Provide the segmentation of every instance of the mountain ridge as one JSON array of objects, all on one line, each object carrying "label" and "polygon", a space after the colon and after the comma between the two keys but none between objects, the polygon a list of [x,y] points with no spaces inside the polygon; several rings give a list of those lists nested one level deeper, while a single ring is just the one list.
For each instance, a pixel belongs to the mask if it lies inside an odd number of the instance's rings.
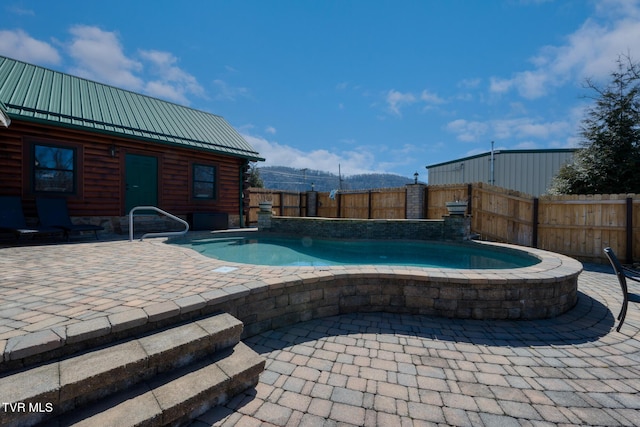
[{"label": "mountain ridge", "polygon": [[267,166],[256,168],[264,184],[264,188],[276,190],[291,191],[309,191],[313,190],[320,191],[343,190],[357,190],[401,187],[413,183],[413,179],[394,174],[382,173],[361,174],[346,176],[341,176],[328,172],[310,169],[299,169],[283,166]]}]

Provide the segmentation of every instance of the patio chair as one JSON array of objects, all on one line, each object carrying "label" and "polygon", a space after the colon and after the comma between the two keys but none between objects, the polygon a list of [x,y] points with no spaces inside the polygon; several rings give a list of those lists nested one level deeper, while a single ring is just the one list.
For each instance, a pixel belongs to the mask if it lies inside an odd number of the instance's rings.
[{"label": "patio chair", "polygon": [[[604,251],[611,264],[619,282],[623,295],[623,303],[620,312],[617,317],[619,323],[616,329],[619,332],[624,322],[626,316],[628,304],[630,300],[630,295],[628,291],[627,279],[640,283],[640,272],[623,266],[619,261],[613,250],[608,246]],[[640,300],[633,299],[633,302],[640,302]]]},{"label": "patio chair", "polygon": [[63,230],[65,238],[69,240],[71,232],[93,231],[97,240],[98,238],[97,232],[105,229],[101,226],[89,224],[73,224],[68,213],[67,201],[63,198],[54,198],[36,197],[36,206],[40,222],[43,226],[59,228]]},{"label": "patio chair", "polygon": [[40,234],[60,234],[64,231],[58,228],[42,226],[27,226],[23,211],[21,198],[18,196],[0,196],[0,231],[9,232],[13,233],[18,241],[22,236],[29,235],[33,236]]}]

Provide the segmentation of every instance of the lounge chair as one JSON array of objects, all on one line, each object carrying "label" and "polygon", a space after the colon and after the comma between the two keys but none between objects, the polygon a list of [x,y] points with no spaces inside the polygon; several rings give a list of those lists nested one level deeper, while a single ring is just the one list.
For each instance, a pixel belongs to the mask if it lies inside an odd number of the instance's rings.
[{"label": "lounge chair", "polygon": [[74,232],[93,231],[95,236],[98,240],[97,232],[105,229],[100,226],[89,224],[75,224],[71,221],[68,211],[66,199],[62,198],[54,198],[36,197],[36,206],[41,225],[49,227],[54,227],[63,230],[66,239],[69,241],[70,233]]},{"label": "lounge chair", "polygon": [[[616,329],[619,332],[626,316],[628,304],[630,297],[627,285],[627,279],[640,283],[640,272],[623,266],[619,261],[613,250],[608,246],[604,251],[610,262],[618,279],[623,295],[623,302],[620,313],[617,317],[619,323]],[[635,300],[632,302],[640,302],[640,300]]]},{"label": "lounge chair", "polygon": [[40,234],[61,234],[62,230],[58,228],[42,226],[27,226],[23,211],[21,198],[18,196],[0,196],[0,231],[9,232],[13,233],[18,241],[22,236],[29,235],[33,236]]}]

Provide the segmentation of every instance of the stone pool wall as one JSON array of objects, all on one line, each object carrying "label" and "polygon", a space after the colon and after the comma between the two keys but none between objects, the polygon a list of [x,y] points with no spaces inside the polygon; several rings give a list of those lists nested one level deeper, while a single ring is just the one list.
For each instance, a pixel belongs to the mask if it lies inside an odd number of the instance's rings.
[{"label": "stone pool wall", "polygon": [[249,336],[280,327],[316,318],[354,312],[389,312],[469,319],[539,319],[555,317],[571,309],[577,302],[577,281],[583,265],[568,257],[538,250],[530,250],[543,261],[531,267],[507,270],[463,270],[378,266],[360,266],[295,269],[269,267],[271,273],[279,272],[278,276],[248,282],[229,289],[221,289],[207,293],[209,310],[226,311],[239,319],[245,324],[245,334]]},{"label": "stone pool wall", "polygon": [[260,212],[258,218],[258,227],[260,231],[303,236],[311,236],[315,238],[358,239],[380,239],[415,240],[448,241],[462,241],[470,239],[470,218],[463,216],[449,216],[439,220],[377,219],[350,219],[293,217],[273,216],[269,213]]}]

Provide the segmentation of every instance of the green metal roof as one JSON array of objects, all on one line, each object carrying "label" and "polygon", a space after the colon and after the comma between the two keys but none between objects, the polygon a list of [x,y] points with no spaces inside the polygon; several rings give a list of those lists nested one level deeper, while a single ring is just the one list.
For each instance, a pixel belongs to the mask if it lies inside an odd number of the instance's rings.
[{"label": "green metal roof", "polygon": [[62,126],[79,128],[162,143],[176,145],[254,160],[264,160],[239,134],[235,129],[219,116],[81,78],[0,56],[0,106],[10,119],[55,123]]}]

